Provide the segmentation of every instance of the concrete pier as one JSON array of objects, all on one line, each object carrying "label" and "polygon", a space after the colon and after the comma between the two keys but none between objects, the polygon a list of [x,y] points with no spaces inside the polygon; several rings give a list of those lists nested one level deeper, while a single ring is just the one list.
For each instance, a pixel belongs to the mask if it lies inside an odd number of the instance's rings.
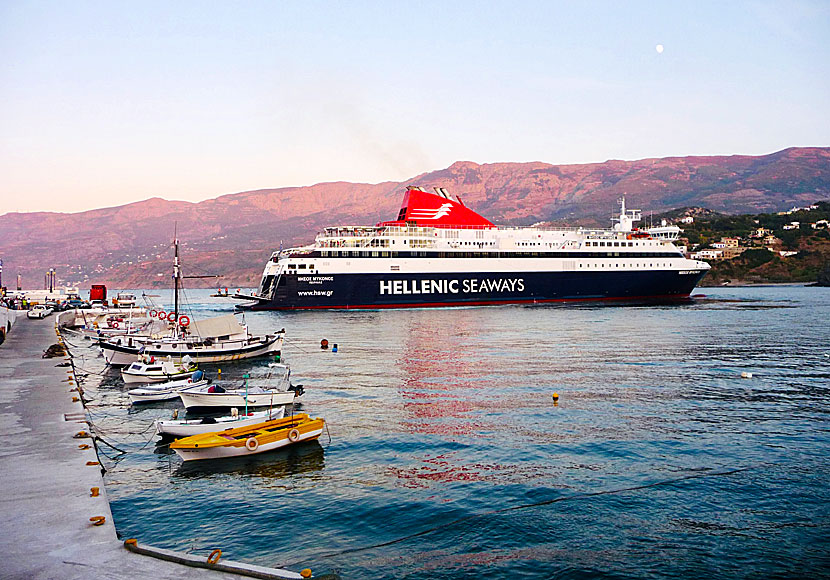
[{"label": "concrete pier", "polygon": [[[73,401],[75,383],[70,368],[55,366],[70,360],[66,357],[42,358],[44,350],[58,342],[54,315],[42,320],[19,319],[0,350],[0,578],[81,580],[95,578],[122,579],[219,579],[246,578],[251,576],[192,567],[128,551],[117,537],[95,448],[91,439],[74,437],[78,432],[89,430],[85,422],[85,411],[80,401]],[[249,566],[260,577],[298,578],[299,574],[273,575],[285,571]],[[104,517],[103,525],[94,525],[89,518]],[[92,488],[98,488],[99,495],[93,497]]]}]

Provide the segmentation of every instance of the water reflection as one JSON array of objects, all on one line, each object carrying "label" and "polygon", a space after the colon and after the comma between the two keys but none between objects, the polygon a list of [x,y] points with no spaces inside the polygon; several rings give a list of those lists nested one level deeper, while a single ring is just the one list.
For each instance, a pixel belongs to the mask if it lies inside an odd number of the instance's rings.
[{"label": "water reflection", "polygon": [[316,440],[256,455],[218,460],[210,460],[182,462],[171,475],[175,478],[186,480],[209,478],[227,474],[258,478],[265,480],[274,480],[302,474],[309,474],[322,471],[325,467],[325,451],[322,445]]}]

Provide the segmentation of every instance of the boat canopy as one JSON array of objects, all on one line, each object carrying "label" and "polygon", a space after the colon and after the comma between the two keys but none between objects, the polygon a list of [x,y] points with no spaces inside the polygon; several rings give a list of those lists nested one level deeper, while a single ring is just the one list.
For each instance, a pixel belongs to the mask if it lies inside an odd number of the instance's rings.
[{"label": "boat canopy", "polygon": [[191,334],[204,338],[215,338],[223,336],[229,336],[246,333],[245,328],[241,325],[233,314],[227,314],[222,316],[196,321],[191,324],[188,329]]}]

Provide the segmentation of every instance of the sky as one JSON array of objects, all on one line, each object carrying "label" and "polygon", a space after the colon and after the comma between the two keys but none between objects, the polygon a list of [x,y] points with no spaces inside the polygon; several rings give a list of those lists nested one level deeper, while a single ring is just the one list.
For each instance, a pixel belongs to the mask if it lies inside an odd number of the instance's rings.
[{"label": "sky", "polygon": [[403,180],[462,161],[482,163],[539,161],[556,164],[693,155],[768,154],[791,146],[830,146],[830,1],[639,2],[496,1],[319,2],[315,1],[87,2],[0,0],[0,213],[42,211],[73,212],[155,198],[196,201],[247,190],[308,185],[332,181],[371,183]]}]

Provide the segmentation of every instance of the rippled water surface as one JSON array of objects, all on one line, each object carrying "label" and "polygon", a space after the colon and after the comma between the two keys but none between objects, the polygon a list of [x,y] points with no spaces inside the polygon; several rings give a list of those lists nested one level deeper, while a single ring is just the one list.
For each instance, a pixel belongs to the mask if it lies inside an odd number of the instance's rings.
[{"label": "rippled water surface", "polygon": [[[331,436],[284,451],[239,460],[186,464],[155,444],[151,424],[156,417],[169,417],[178,401],[130,409],[124,386],[92,350],[79,343],[77,364],[90,373],[85,384],[96,424],[106,440],[127,454],[103,447],[107,488],[119,534],[153,545],[204,554],[219,546],[225,559],[339,574],[343,578],[505,578],[828,577],[830,568],[830,476],[828,418],[830,387],[830,291],[816,287],[713,288],[689,304],[666,306],[552,306],[345,312],[247,313],[253,331],[288,330],[283,359],[291,365],[293,379],[307,388],[298,410],[326,418]],[[249,371],[252,384],[267,380],[267,361],[208,366],[211,375],[234,381]],[[231,303],[191,290],[188,298],[196,317],[227,311]],[[339,353],[319,350],[320,339],[339,344]]]}]

